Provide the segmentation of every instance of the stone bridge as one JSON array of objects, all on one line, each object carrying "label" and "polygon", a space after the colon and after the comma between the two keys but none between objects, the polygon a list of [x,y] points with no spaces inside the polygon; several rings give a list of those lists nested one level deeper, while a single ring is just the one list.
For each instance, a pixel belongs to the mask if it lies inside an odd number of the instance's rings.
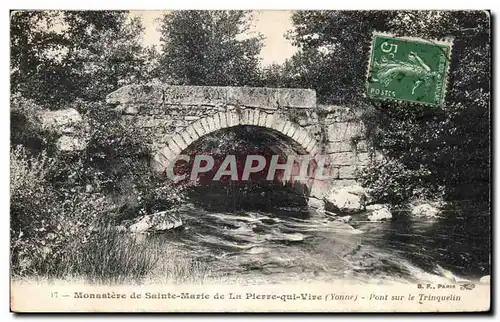
[{"label": "stone bridge", "polygon": [[320,198],[330,186],[353,184],[356,178],[356,170],[370,162],[372,154],[364,137],[363,125],[354,112],[345,107],[317,105],[315,90],[306,89],[235,87],[181,86],[159,85],[129,85],[121,88],[107,96],[107,103],[113,105],[122,115],[123,121],[129,129],[145,140],[152,150],[152,166],[158,171],[165,171],[168,165],[178,155],[199,138],[218,130],[244,125],[257,127],[263,131],[278,133],[283,137],[293,142],[301,154],[307,153],[314,157],[319,154],[328,154],[331,179],[320,183],[316,182],[309,188],[310,195]]}]

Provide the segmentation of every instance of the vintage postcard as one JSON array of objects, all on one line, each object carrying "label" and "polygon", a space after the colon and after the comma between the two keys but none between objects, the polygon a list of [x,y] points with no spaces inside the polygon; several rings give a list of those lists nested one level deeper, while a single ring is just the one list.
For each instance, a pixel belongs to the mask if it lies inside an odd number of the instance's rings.
[{"label": "vintage postcard", "polygon": [[12,312],[486,312],[491,308],[491,91],[491,19],[489,11],[212,11],[167,10],[163,11],[11,11],[10,16],[10,141],[10,307]]}]

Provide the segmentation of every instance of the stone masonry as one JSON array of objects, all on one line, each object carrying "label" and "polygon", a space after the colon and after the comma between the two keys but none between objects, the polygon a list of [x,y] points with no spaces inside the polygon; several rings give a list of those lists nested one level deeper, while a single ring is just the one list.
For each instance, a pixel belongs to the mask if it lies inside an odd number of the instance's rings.
[{"label": "stone masonry", "polygon": [[276,131],[297,143],[305,153],[315,156],[319,154],[329,154],[331,180],[311,187],[311,195],[320,196],[324,190],[331,186],[350,184],[356,179],[355,170],[370,162],[370,153],[364,137],[363,125],[353,112],[344,107],[316,105],[316,91],[308,89],[236,87],[182,86],[159,85],[127,85],[108,95],[106,101],[122,114],[124,125],[145,141],[152,149],[153,167],[158,171],[164,171],[170,162],[192,143],[202,136],[221,129],[242,125],[256,126],[265,131]]}]

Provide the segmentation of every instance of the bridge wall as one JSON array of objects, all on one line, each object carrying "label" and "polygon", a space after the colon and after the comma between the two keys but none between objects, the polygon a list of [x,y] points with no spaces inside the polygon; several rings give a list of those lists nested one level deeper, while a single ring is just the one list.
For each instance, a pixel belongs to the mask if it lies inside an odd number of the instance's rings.
[{"label": "bridge wall", "polygon": [[252,125],[277,131],[297,142],[311,155],[328,153],[333,181],[316,185],[317,189],[313,194],[317,195],[330,186],[352,184],[356,178],[356,170],[370,163],[372,154],[364,137],[363,124],[352,110],[344,107],[316,105],[316,91],[307,89],[232,87],[182,86],[154,85],[128,85],[108,95],[106,101],[122,114],[122,122],[153,150],[153,166],[159,171],[163,171],[168,162],[198,138],[219,129],[240,125]]}]

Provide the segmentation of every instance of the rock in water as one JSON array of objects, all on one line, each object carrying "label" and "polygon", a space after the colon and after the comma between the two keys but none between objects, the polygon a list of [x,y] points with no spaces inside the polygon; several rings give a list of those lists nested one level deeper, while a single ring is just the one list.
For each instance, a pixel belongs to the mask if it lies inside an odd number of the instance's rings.
[{"label": "rock in water", "polygon": [[480,283],[485,284],[490,284],[490,279],[491,279],[490,275],[487,275],[480,278]]},{"label": "rock in water", "polygon": [[323,200],[312,197],[310,199],[309,197],[308,203],[309,207],[314,209],[323,210],[324,210],[325,203]]},{"label": "rock in water", "polygon": [[166,211],[162,211],[150,215],[146,215],[142,216],[135,220],[133,224],[128,227],[128,230],[132,232],[157,231],[161,231],[173,229],[182,226],[182,221],[180,217],[174,213]]},{"label": "rock in water", "polygon": [[383,208],[387,208],[388,207],[382,204],[374,204],[366,206],[366,210],[369,211],[373,211],[378,210]]},{"label": "rock in water", "polygon": [[434,218],[438,217],[439,211],[440,213],[439,209],[433,206],[428,203],[421,203],[423,204],[415,205],[411,205],[410,207],[412,216],[421,217]]},{"label": "rock in water", "polygon": [[390,211],[387,207],[382,205],[377,205],[382,207],[375,208],[369,216],[368,214],[368,220],[373,221],[377,221],[388,220],[392,219],[392,215]]},{"label": "rock in water", "polygon": [[357,213],[363,211],[365,206],[366,194],[364,190],[361,186],[355,185],[353,186],[349,186],[337,188],[328,193],[326,197],[324,198],[325,202],[325,208],[330,211],[338,211],[346,213]]}]

